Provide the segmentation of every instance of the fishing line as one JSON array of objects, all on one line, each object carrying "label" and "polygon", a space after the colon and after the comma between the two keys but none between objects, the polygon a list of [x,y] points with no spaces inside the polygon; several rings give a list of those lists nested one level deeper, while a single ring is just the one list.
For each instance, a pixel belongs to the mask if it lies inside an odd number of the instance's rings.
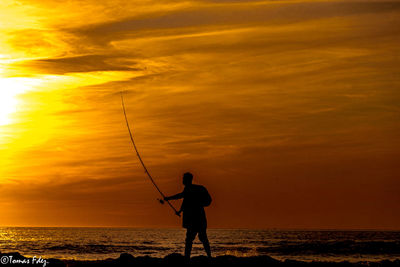
[{"label": "fishing line", "polygon": [[[158,199],[162,205],[164,202],[164,200],[165,196],[155,182],[150,174],[143,161],[136,146],[133,136],[128,120],[126,112],[124,100],[123,96],[123,92],[121,90],[121,101],[125,119],[131,141],[133,145],[136,152],[138,158],[145,171],[145,172],[152,183],[162,197],[162,199]],[[167,200],[166,199],[167,204],[173,209],[176,215],[180,216],[174,206]]]}]

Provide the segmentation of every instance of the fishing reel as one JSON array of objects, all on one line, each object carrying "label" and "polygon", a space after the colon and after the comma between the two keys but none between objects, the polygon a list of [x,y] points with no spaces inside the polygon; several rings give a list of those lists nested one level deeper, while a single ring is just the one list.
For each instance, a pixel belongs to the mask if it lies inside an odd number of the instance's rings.
[{"label": "fishing reel", "polygon": [[[173,209],[174,210],[176,215],[179,217],[181,217],[181,211],[177,212],[179,211],[175,210],[175,208],[168,202],[167,202]],[[161,203],[159,204],[163,204],[166,202],[162,199],[156,199]]]}]

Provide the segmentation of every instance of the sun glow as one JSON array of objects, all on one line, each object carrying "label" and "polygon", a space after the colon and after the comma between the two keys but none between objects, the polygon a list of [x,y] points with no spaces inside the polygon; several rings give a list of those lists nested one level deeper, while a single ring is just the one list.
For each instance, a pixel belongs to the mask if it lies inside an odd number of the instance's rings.
[{"label": "sun glow", "polygon": [[12,121],[12,115],[17,111],[18,107],[18,95],[30,90],[37,84],[37,80],[28,78],[2,78],[0,75],[0,126],[10,124]]}]

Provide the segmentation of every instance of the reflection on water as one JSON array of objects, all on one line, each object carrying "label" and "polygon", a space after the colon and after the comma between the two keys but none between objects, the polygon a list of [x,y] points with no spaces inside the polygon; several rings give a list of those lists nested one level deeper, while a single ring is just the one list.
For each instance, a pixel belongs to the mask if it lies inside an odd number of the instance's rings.
[{"label": "reflection on water", "polygon": [[[400,232],[386,231],[290,231],[268,230],[242,230],[210,229],[208,233],[215,255],[225,255],[246,256],[267,255],[281,259],[340,261],[344,260],[353,261],[367,261],[388,259],[392,260],[400,258]],[[13,252],[17,251],[26,256],[37,256],[67,259],[97,259],[116,258],[122,253],[126,252],[136,256],[148,255],[155,257],[162,257],[172,253],[183,253],[185,233],[184,229],[144,229],[122,228],[18,228],[9,227],[0,229],[0,251],[5,252]],[[193,255],[202,255],[203,251],[200,242],[196,241],[194,247]]]}]

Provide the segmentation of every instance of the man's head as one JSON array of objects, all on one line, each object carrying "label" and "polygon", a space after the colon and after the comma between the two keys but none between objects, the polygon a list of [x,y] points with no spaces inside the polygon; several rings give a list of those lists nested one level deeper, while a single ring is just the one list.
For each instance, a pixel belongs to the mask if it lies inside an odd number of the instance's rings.
[{"label": "man's head", "polygon": [[183,185],[188,186],[186,185],[191,185],[193,180],[193,175],[189,172],[187,172],[183,174]]}]

